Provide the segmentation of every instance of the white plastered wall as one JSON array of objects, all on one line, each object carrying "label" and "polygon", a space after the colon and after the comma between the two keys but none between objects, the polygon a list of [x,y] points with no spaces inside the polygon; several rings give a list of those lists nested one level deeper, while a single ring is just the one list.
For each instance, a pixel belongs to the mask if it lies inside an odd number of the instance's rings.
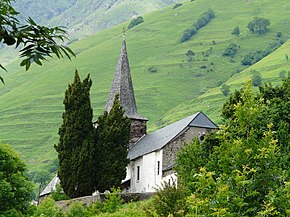
[{"label": "white plastered wall", "polygon": [[[152,192],[156,191],[156,187],[160,186],[162,177],[162,150],[158,150],[158,151],[153,152],[136,159],[130,163],[131,179],[131,192]],[[140,169],[139,180],[137,180],[137,169],[138,165]],[[159,165],[159,175],[158,172],[158,161],[160,162]]]}]

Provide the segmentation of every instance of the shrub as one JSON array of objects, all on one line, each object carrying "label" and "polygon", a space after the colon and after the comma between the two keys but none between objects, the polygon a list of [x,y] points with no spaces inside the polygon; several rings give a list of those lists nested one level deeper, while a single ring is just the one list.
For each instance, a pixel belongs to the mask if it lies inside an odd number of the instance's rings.
[{"label": "shrub", "polygon": [[240,35],[240,31],[239,26],[238,26],[234,28],[231,34],[235,36],[239,36]]},{"label": "shrub", "polygon": [[138,25],[143,22],[144,22],[144,20],[142,16],[138,16],[137,18],[132,20],[128,26],[128,29],[134,28],[133,27]]},{"label": "shrub", "polygon": [[154,66],[148,68],[148,72],[155,73],[159,71],[160,70],[156,67],[152,67]]},{"label": "shrub", "polygon": [[183,5],[180,3],[178,3],[174,5],[172,9],[175,9]]},{"label": "shrub", "polygon": [[56,185],[56,187],[55,192],[54,190],[51,194],[51,195],[53,199],[53,200],[57,201],[64,200],[70,199],[69,198],[64,192],[60,184]]},{"label": "shrub", "polygon": [[261,35],[262,34],[266,33],[267,29],[267,26],[271,25],[270,24],[270,20],[268,19],[256,17],[255,18],[247,24],[249,25],[247,26],[250,31],[251,32],[255,34]]},{"label": "shrub", "polygon": [[181,42],[184,42],[188,40],[194,35],[198,32],[197,31],[195,27],[191,27],[187,29],[183,32],[183,36],[181,38]]},{"label": "shrub", "polygon": [[228,85],[227,84],[223,84],[221,87],[221,92],[225,95],[223,96],[228,96],[229,92],[230,94],[230,89]]},{"label": "shrub", "polygon": [[252,85],[255,86],[261,86],[262,82],[262,78],[260,72],[256,71],[252,71]]},{"label": "shrub", "polygon": [[224,51],[222,55],[224,56],[228,56],[233,58],[236,54],[238,50],[238,45],[234,43],[231,43]]},{"label": "shrub", "polygon": [[180,186],[177,187],[175,183],[174,182],[171,186],[168,182],[164,182],[160,188],[158,188],[156,194],[154,195],[152,203],[153,209],[157,215],[158,216],[162,217],[173,216],[173,217],[184,216],[187,212],[186,197],[188,196],[188,192],[184,187]]},{"label": "shrub", "polygon": [[102,210],[103,212],[107,212],[112,213],[118,210],[122,204],[123,202],[123,201],[120,194],[121,192],[121,190],[119,189],[112,188],[112,193],[110,193],[106,194],[106,199],[102,204]]},{"label": "shrub", "polygon": [[251,65],[259,61],[269,54],[271,53],[279,47],[285,42],[283,41],[277,41],[269,43],[268,48],[267,48],[264,50],[252,51],[245,55],[241,61],[241,64],[244,65]]},{"label": "shrub", "polygon": [[283,70],[279,72],[279,76],[281,79],[285,79],[286,77],[286,70]]},{"label": "shrub", "polygon": [[86,214],[86,206],[84,204],[77,201],[73,203],[72,203],[69,208],[69,209],[66,214],[67,214],[67,217],[88,217],[90,216]]},{"label": "shrub", "polygon": [[212,18],[213,19],[215,16],[215,15],[212,9],[208,9],[208,11],[204,12],[197,21],[196,23],[195,23],[189,28],[184,31],[182,36],[180,40],[182,41],[180,42],[184,42],[190,39],[193,35],[197,33],[198,30],[208,24]]},{"label": "shrub", "polygon": [[63,217],[65,216],[61,209],[55,205],[55,201],[50,197],[47,197],[37,206],[36,210],[33,215],[33,217],[37,217],[41,216],[48,217]]},{"label": "shrub", "polygon": [[188,50],[186,54],[187,58],[188,57],[187,61],[190,62],[194,61],[193,60],[193,56],[194,58],[195,54],[192,50]]}]

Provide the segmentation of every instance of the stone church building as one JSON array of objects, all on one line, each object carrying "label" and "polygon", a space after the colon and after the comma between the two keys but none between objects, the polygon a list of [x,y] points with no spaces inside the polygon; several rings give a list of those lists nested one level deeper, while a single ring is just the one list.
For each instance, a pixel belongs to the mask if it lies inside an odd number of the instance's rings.
[{"label": "stone church building", "polygon": [[125,180],[123,180],[123,186],[127,186],[127,191],[135,193],[136,192],[150,192],[155,191],[156,187],[161,186],[162,181],[173,181],[177,182],[177,178],[174,170],[174,166],[176,154],[181,147],[185,143],[192,141],[193,138],[206,134],[218,127],[202,112],[199,112],[174,123],[158,130],[152,133],[147,133],[147,128],[146,124],[148,120],[137,112],[137,108],[136,104],[127,51],[125,39],[124,41],[123,39],[121,51],[111,89],[105,108],[108,113],[112,107],[116,93],[119,94],[120,104],[125,109],[125,113],[131,120],[131,131],[129,148],[128,153],[128,158],[130,159],[130,163],[127,168],[127,176]]},{"label": "stone church building", "polygon": [[[126,41],[123,40],[120,54],[109,96],[106,105],[105,110],[109,112],[111,110],[116,94],[119,94],[120,105],[125,109],[125,115],[131,119],[131,126],[128,156],[130,162],[127,168],[127,177],[122,181],[123,190],[133,193],[148,192],[152,192],[165,181],[173,183],[177,183],[177,177],[174,169],[176,153],[186,143],[190,142],[193,138],[205,135],[218,127],[202,112],[198,112],[158,130],[152,133],[147,133],[147,119],[138,113],[134,93],[126,45]],[[59,181],[58,176],[54,178],[43,191],[40,195],[40,198],[50,194],[54,190],[56,185]]]}]

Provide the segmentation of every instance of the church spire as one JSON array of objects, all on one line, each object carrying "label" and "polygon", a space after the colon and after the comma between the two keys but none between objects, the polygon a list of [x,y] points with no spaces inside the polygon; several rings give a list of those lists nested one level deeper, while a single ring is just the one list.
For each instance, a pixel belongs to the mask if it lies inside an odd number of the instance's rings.
[{"label": "church spire", "polygon": [[119,98],[121,106],[125,109],[125,115],[132,119],[147,120],[147,119],[138,114],[137,111],[136,103],[135,99],[133,86],[131,77],[130,68],[129,64],[127,51],[125,38],[125,34],[124,32],[122,46],[117,66],[110,93],[106,105],[105,110],[109,112],[111,109],[113,105],[114,99],[117,94],[119,94]]}]

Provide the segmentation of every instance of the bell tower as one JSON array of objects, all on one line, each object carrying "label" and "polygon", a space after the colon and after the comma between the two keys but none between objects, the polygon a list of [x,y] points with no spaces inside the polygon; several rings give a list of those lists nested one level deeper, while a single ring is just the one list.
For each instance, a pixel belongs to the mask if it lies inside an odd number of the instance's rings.
[{"label": "bell tower", "polygon": [[131,75],[128,57],[125,38],[124,36],[123,40],[120,54],[116,68],[116,70],[112,84],[111,89],[106,105],[105,109],[108,113],[110,111],[113,105],[115,97],[118,93],[119,96],[120,104],[125,110],[125,115],[131,119],[131,127],[130,136],[129,147],[132,147],[142,136],[146,134],[147,128],[147,123],[148,119],[138,114],[137,109],[134,93],[133,85]]}]

